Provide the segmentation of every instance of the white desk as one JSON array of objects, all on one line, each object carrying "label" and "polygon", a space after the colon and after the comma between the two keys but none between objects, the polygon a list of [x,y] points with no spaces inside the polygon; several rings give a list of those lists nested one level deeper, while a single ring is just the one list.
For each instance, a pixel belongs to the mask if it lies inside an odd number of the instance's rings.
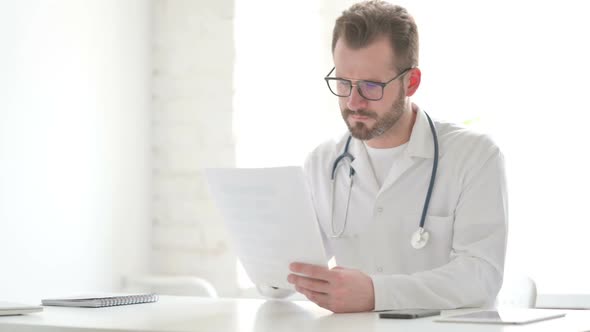
[{"label": "white desk", "polygon": [[377,313],[333,314],[309,302],[268,301],[251,299],[212,299],[193,297],[179,297],[164,296],[156,303],[94,309],[82,308],[46,307],[43,312],[21,316],[12,316],[0,317],[0,332],[44,331],[42,332],[69,331],[162,331],[179,332],[184,331],[213,332],[236,331],[243,332],[320,331],[324,332],[335,331],[339,332],[348,331],[402,331],[406,332],[419,331],[449,331],[458,332],[467,331],[540,332],[545,331],[558,332],[590,330],[590,311],[567,311],[566,317],[558,319],[518,326],[484,325],[480,324],[434,323],[432,317],[412,320],[379,319]]}]

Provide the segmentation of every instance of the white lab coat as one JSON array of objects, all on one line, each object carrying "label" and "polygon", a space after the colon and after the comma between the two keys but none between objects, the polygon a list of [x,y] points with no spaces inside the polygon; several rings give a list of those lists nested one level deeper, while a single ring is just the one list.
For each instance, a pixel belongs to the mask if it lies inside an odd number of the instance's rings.
[{"label": "white lab coat", "polygon": [[[423,249],[414,249],[410,242],[412,234],[417,230],[432,170],[434,147],[428,119],[419,109],[407,148],[392,168],[380,189],[362,141],[352,139],[349,151],[356,158],[352,164],[356,172],[345,232],[341,238],[331,238],[331,173],[334,160],[343,152],[348,133],[340,141],[322,144],[311,153],[305,166],[319,223],[324,234],[328,257],[334,256],[339,266],[361,270],[372,277],[375,293],[375,310],[413,308],[436,308],[441,309],[491,305],[501,287],[506,247],[508,209],[503,156],[497,146],[486,136],[449,123],[435,122],[439,143],[439,165],[425,226],[430,235],[429,243]],[[336,182],[334,227],[336,232],[342,228],[349,180],[348,166],[339,168]]]}]

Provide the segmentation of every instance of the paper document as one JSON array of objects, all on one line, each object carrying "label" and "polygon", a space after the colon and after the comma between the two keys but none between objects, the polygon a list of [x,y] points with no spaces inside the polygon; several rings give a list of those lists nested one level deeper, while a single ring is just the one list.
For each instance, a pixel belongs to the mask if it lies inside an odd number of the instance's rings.
[{"label": "paper document", "polygon": [[312,203],[310,192],[301,167],[280,167],[276,168],[248,169],[206,169],[207,179],[212,196],[225,221],[238,255],[250,279],[257,285],[294,289],[287,281],[290,262],[301,262],[327,266],[327,261],[317,220]]}]

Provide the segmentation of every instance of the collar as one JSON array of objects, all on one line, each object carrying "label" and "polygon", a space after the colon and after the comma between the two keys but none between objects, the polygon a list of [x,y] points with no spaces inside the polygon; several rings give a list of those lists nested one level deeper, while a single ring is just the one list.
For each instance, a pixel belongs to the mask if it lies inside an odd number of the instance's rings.
[{"label": "collar", "polygon": [[[404,151],[404,155],[410,157],[417,157],[430,159],[434,159],[434,147],[433,138],[429,122],[425,112],[419,108],[416,104],[413,104],[412,112],[416,112],[416,119],[411,132],[410,138],[407,143],[407,147]],[[353,138],[350,145],[349,150],[356,160],[356,158],[362,155],[362,158],[368,158],[368,153],[365,148],[363,142],[357,139]],[[348,131],[344,136],[340,150],[343,151],[346,141],[350,135]],[[439,140],[439,156],[441,155],[440,142],[440,137]],[[436,122],[434,122],[435,128],[436,130]]]},{"label": "collar", "polygon": [[[416,118],[405,153],[407,156],[414,157],[426,158],[430,159],[434,158],[434,146],[432,133],[428,119],[424,111],[414,104],[413,111],[417,112]],[[440,154],[440,147],[439,149],[439,156]],[[435,124],[435,130],[436,128],[436,122]]]}]

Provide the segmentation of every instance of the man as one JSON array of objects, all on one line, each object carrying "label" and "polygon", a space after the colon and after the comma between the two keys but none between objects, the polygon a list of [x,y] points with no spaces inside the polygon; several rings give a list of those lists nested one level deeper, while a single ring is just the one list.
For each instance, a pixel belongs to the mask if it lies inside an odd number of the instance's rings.
[{"label": "man", "polygon": [[[502,284],[507,232],[507,201],[503,155],[489,138],[448,123],[435,122],[436,136],[432,132],[427,114],[409,100],[420,86],[421,72],[418,67],[418,35],[415,22],[404,8],[380,1],[369,1],[354,5],[337,18],[333,33],[332,50],[335,67],[326,79],[333,94],[337,95],[342,116],[350,131],[340,141],[322,144],[311,154],[305,165],[319,222],[325,237],[325,246],[330,255],[335,257],[337,267],[332,269],[293,262],[288,281],[311,301],[334,312],[352,312],[412,308],[436,308],[441,309],[482,306],[492,304]],[[423,225],[425,232],[418,231],[435,161],[438,165]],[[438,141],[438,160],[435,160],[435,136]]]}]

